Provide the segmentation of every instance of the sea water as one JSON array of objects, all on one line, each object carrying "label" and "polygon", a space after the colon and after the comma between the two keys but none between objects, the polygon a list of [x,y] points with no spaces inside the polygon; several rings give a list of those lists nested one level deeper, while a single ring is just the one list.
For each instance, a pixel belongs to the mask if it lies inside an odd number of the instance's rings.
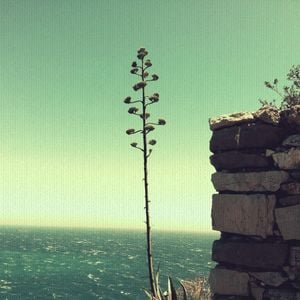
[{"label": "sea water", "polygon": [[[143,289],[148,287],[146,251],[146,234],[141,231],[74,229],[0,227],[0,299],[16,300],[51,299],[64,299],[77,300],[102,299],[107,300],[130,299],[146,299]],[[162,287],[166,286],[168,274],[176,281],[180,279],[192,279],[199,276],[207,276],[213,264],[211,260],[211,247],[213,240],[217,239],[216,235],[193,233],[170,233],[153,231],[153,251],[155,262],[155,266],[160,265],[160,279]]]}]

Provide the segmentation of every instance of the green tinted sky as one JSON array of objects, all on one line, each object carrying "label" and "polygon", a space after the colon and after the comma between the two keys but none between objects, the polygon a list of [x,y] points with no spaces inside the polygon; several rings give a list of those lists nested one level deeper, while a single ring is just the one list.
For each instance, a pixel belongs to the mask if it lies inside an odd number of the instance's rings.
[{"label": "green tinted sky", "polygon": [[283,79],[291,65],[299,63],[300,1],[209,0],[205,1],[154,1],[120,0],[86,1],[80,0],[26,1],[0,0],[0,26],[1,34],[0,57],[0,136],[1,150],[0,186],[1,224],[11,224],[143,228],[144,212],[142,181],[142,156],[128,145],[135,139],[125,134],[125,130],[138,124],[137,120],[127,114],[128,107],[121,102],[126,96],[135,94],[131,88],[136,78],[128,73],[138,47],[145,46],[149,51],[153,64],[152,71],[160,75],[160,80],[149,88],[149,93],[156,91],[162,96],[159,104],[151,107],[153,118],[164,117],[169,124],[153,133],[158,142],[150,162],[150,190],[153,228],[206,231],[210,229],[210,203],[213,189],[209,179],[213,170],[210,166],[208,144],[211,133],[208,128],[208,118],[221,114],[258,108],[258,98],[272,98],[273,94],[263,86],[264,80]]}]

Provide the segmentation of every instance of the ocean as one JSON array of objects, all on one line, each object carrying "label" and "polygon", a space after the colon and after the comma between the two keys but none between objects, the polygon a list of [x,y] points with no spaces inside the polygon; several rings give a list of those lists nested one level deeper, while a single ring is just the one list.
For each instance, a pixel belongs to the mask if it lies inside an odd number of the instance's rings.
[{"label": "ocean", "polygon": [[[84,229],[76,229],[0,227],[0,300],[6,300],[62,299],[79,300],[99,299],[110,300],[128,299],[132,300],[146,299],[143,289],[148,287],[145,232],[139,231]],[[179,279],[192,279],[199,276],[207,276],[214,264],[211,260],[211,247],[213,240],[219,238],[215,235],[190,233],[170,233],[153,231],[153,245],[155,265],[160,264],[161,284],[165,288],[167,280],[169,274],[175,281]]]}]

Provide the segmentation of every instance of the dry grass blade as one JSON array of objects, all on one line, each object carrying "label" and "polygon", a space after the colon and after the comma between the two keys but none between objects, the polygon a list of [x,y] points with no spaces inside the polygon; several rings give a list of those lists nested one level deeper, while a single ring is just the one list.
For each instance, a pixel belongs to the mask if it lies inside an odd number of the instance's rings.
[{"label": "dry grass blade", "polygon": [[[187,295],[187,299],[190,300],[210,300],[212,299],[211,294],[207,280],[203,277],[198,277],[200,278],[196,278],[193,280],[181,280],[180,282],[182,286],[184,286]],[[179,288],[177,293],[178,297],[178,300],[185,300],[184,295],[184,293],[181,288]]]}]

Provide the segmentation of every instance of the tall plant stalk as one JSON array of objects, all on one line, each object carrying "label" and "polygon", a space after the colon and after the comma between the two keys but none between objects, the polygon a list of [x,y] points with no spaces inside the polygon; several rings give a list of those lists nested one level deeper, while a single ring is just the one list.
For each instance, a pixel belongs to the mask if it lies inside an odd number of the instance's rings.
[{"label": "tall plant stalk", "polygon": [[[145,86],[142,89],[142,95],[143,117],[143,128],[142,132],[143,136],[143,152],[144,174],[144,182],[145,202],[146,224],[147,234],[146,232],[147,238],[147,249],[148,269],[149,273],[150,285],[152,293],[156,296],[155,293],[156,289],[155,289],[153,264],[152,245],[151,233],[150,216],[149,204],[148,183],[148,166],[147,161],[148,163],[147,146],[147,136],[145,128],[146,124],[146,118],[144,117],[146,114],[146,107],[145,90]],[[142,59],[142,81],[144,81],[144,59]]]},{"label": "tall plant stalk", "polygon": [[138,130],[132,128],[127,130],[126,133],[130,135],[140,133],[142,134],[142,146],[140,147],[137,142],[131,143],[131,146],[143,152],[144,187],[145,201],[146,228],[147,244],[147,257],[149,280],[151,293],[155,298],[158,297],[158,293],[154,277],[154,268],[152,248],[152,240],[151,231],[149,199],[148,182],[148,159],[152,152],[152,148],[147,148],[156,144],[156,140],[148,140],[148,135],[155,129],[155,125],[165,125],[166,123],[164,119],[158,119],[157,123],[147,121],[150,115],[147,111],[147,107],[159,101],[159,94],[155,93],[150,96],[146,96],[145,89],[148,82],[158,80],[158,76],[155,74],[152,75],[152,79],[148,79],[149,74],[146,70],[152,66],[150,59],[144,60],[148,53],[145,48],[140,48],[137,53],[137,57],[141,62],[140,66],[134,61],[131,66],[132,66],[131,73],[140,77],[141,80],[132,87],[134,91],[142,90],[142,99],[140,100],[132,101],[131,97],[125,98],[124,103],[128,104],[139,103],[142,107],[142,112],[138,114],[139,108],[135,107],[130,107],[127,113],[138,116],[142,119],[142,128]]}]

